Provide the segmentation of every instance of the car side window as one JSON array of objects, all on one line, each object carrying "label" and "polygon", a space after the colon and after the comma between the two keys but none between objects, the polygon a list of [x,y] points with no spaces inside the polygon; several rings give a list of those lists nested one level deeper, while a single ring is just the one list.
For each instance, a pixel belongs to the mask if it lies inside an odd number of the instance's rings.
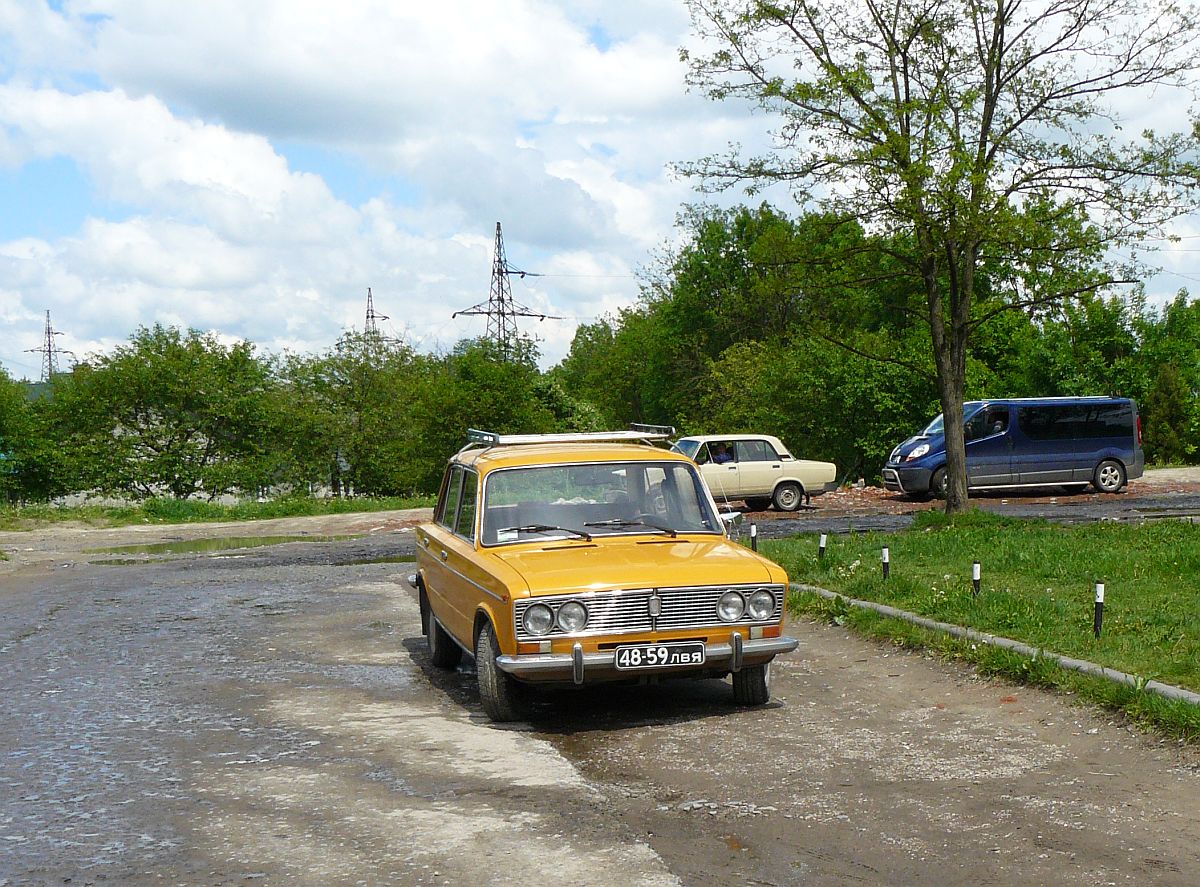
[{"label": "car side window", "polygon": [[460,502],[457,521],[454,528],[456,534],[473,541],[474,537],[475,519],[478,481],[474,473],[463,471],[462,476],[462,482]]},{"label": "car side window", "polygon": [[440,507],[437,522],[444,527],[452,530],[456,523],[461,492],[463,473],[462,469],[457,466],[453,466],[450,471],[441,508]]},{"label": "car side window", "polygon": [[774,461],[779,459],[773,447],[764,440],[744,440],[736,442],[736,454],[738,462],[751,462]]},{"label": "car side window", "polygon": [[711,461],[707,443],[701,445],[696,454],[694,460],[699,465],[704,465]]}]

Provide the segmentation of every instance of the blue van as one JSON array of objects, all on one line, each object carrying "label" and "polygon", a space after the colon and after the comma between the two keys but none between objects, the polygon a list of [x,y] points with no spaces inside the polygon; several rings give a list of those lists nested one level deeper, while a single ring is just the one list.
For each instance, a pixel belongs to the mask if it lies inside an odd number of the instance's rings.
[{"label": "blue van", "polygon": [[[1081,490],[1091,483],[1099,492],[1117,493],[1129,479],[1142,476],[1144,468],[1141,423],[1134,400],[1123,398],[1087,397],[1057,397],[975,401],[963,404],[969,490],[982,490],[1009,487],[1064,486]],[[892,450],[882,474],[886,489],[918,496],[945,495],[946,482],[943,416],[939,414],[924,430]]]}]

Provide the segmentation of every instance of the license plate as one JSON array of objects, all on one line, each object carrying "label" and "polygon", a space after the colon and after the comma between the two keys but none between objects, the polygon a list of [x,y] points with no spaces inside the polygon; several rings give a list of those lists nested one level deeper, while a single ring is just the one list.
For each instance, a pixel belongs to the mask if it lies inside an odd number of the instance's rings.
[{"label": "license plate", "polygon": [[701,665],[705,664],[706,650],[703,642],[688,642],[669,644],[655,644],[617,647],[615,651],[615,667],[620,670],[635,670],[678,666]]}]

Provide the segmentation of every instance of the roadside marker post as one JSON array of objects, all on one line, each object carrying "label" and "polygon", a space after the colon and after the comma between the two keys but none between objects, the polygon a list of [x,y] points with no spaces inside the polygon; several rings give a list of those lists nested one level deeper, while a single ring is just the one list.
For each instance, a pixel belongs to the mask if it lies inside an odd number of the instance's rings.
[{"label": "roadside marker post", "polygon": [[890,553],[888,547],[883,547],[881,555],[883,578],[887,580],[890,576]]},{"label": "roadside marker post", "polygon": [[750,538],[752,551],[758,552],[758,533],[756,524],[752,523],[750,526]]},{"label": "roadside marker post", "polygon": [[973,562],[972,569],[972,578],[973,592],[976,596],[979,594],[981,585],[981,562],[977,560]]},{"label": "roadside marker post", "polygon": [[823,558],[825,555],[827,544],[827,534],[821,533],[819,540],[819,558]]},{"label": "roadside marker post", "polygon": [[1098,639],[1101,636],[1103,621],[1105,587],[1104,583],[1098,582],[1095,585],[1095,595],[1093,627],[1094,637]]}]

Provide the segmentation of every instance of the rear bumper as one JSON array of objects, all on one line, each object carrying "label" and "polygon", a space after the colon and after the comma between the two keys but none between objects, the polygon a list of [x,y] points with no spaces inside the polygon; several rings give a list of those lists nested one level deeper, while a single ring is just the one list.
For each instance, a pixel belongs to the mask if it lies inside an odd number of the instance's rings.
[{"label": "rear bumper", "polygon": [[776,655],[792,651],[798,646],[798,640],[790,637],[755,639],[744,639],[736,631],[730,644],[707,644],[705,665],[655,669],[619,670],[614,665],[614,651],[586,652],[577,644],[573,653],[553,654],[501,655],[495,660],[498,667],[515,678],[532,682],[569,682],[577,684],[594,681],[629,680],[655,675],[685,675],[689,673],[727,672],[769,661]]}]

